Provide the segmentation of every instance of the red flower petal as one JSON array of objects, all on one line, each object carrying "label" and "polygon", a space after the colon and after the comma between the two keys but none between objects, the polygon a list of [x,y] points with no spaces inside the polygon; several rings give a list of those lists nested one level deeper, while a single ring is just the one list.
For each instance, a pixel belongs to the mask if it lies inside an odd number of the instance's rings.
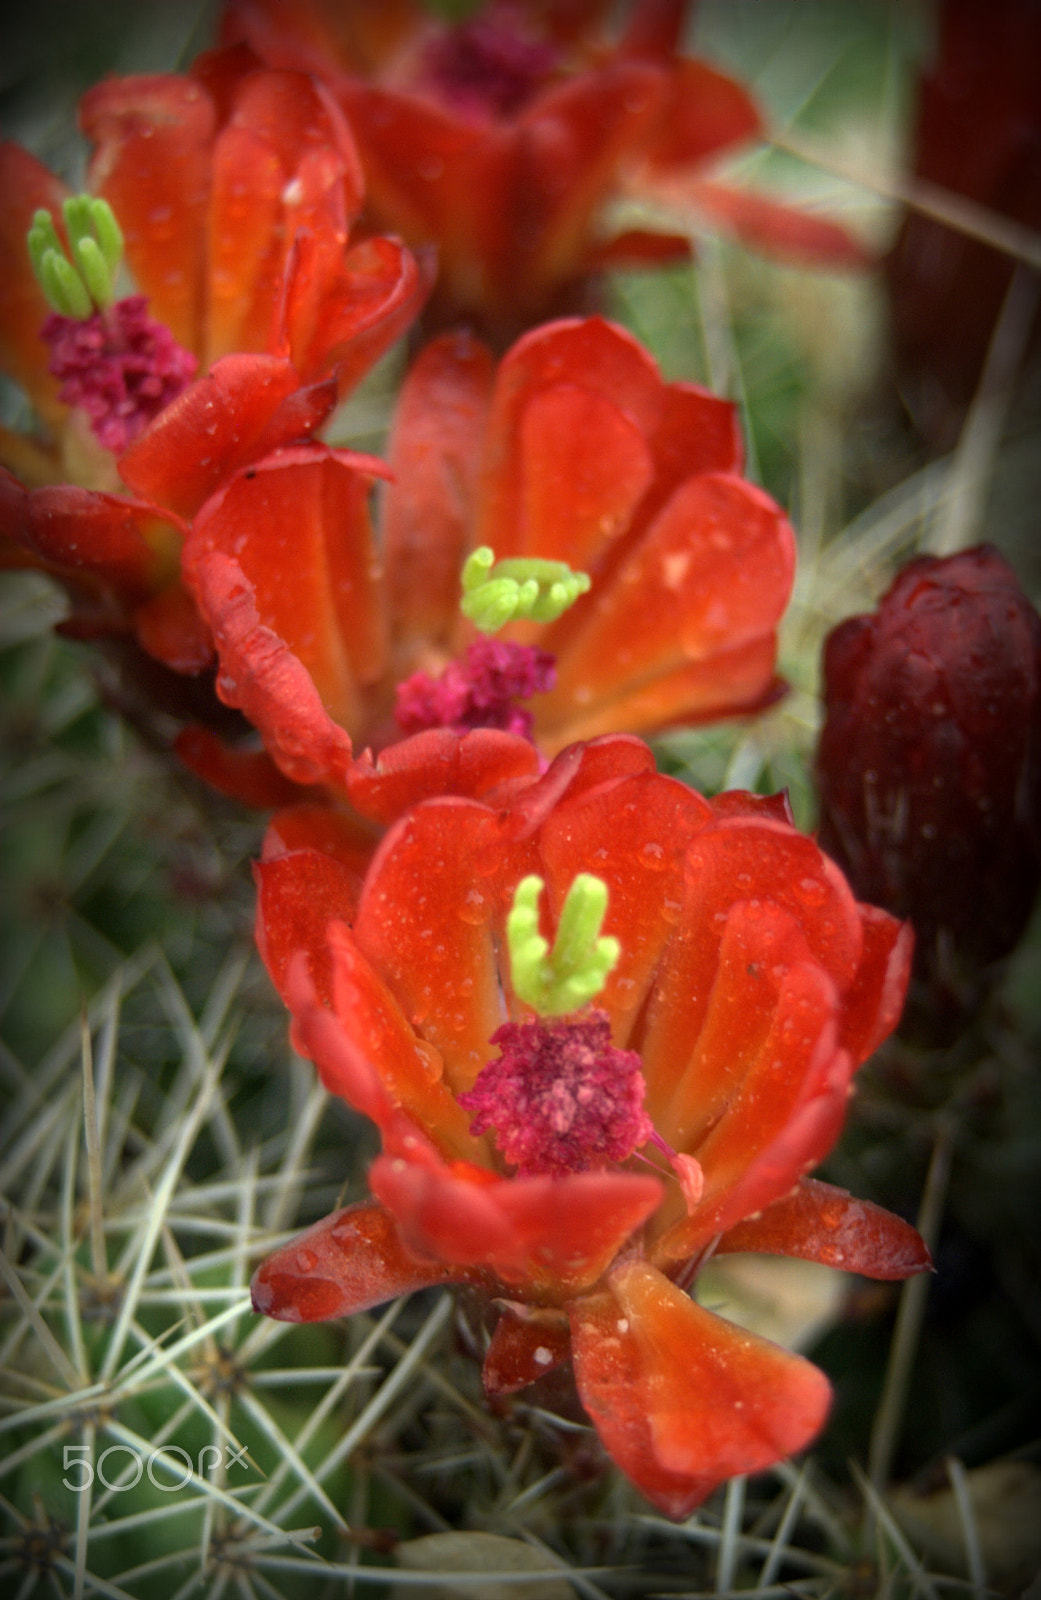
[{"label": "red flower petal", "polygon": [[691,208],[734,234],[741,242],[785,261],[812,266],[862,269],[876,264],[876,254],[857,236],[835,221],[808,213],[759,194],[705,181],[662,178],[656,175],[638,186],[674,205],[687,199]]},{"label": "red flower petal", "polygon": [[206,233],[210,206],[212,150],[217,118],[211,98],[197,82],[172,75],[109,78],[93,86],[80,100],[79,119],[84,135],[96,146],[89,168],[90,189],[108,200],[123,230],[128,267],[150,304],[150,313],[168,327],[178,342],[199,354],[204,350]]},{"label": "red flower petal", "polygon": [[395,1218],[403,1238],[418,1253],[456,1265],[486,1268],[508,1285],[515,1285],[539,1300],[561,1301],[594,1283],[637,1227],[657,1208],[663,1187],[655,1178],[622,1173],[581,1173],[562,1178],[497,1179],[482,1169],[438,1167],[382,1156],[370,1168],[370,1187]]},{"label": "red flower petal", "polygon": [[358,947],[386,978],[405,1015],[442,1056],[446,1079],[455,1094],[468,1089],[492,1053],[488,1039],[504,1019],[498,960],[498,944],[507,907],[500,903],[501,834],[494,814],[482,805],[458,797],[429,801],[409,813],[389,831],[374,859],[354,922]]},{"label": "red flower petal", "polygon": [[119,459],[119,473],[132,491],[167,505],[188,518],[238,469],[314,431],[333,410],[338,396],[332,381],[301,389],[299,374],[286,356],[239,354],[225,357],[167,406]]},{"label": "red flower petal", "polygon": [[831,1392],[824,1375],[803,1359],[719,1319],[698,1306],[647,1263],[635,1261],[619,1267],[609,1278],[610,1292],[578,1300],[569,1306],[575,1373],[581,1397],[611,1457],[661,1511],[675,1519],[688,1515],[723,1479],[764,1469],[808,1445],[825,1420]]},{"label": "red flower petal", "polygon": [[787,1195],[774,1202],[758,1216],[745,1219],[727,1231],[717,1245],[717,1253],[747,1251],[794,1256],[878,1279],[901,1279],[931,1268],[930,1253],[915,1229],[899,1217],[867,1201],[856,1199],[843,1190],[807,1177]]},{"label": "red flower petal", "polygon": [[336,246],[329,228],[298,237],[287,274],[282,310],[285,344],[304,379],[315,379],[332,369],[342,398],[408,327],[421,309],[432,284],[436,264],[430,255],[415,256],[394,238],[369,238],[345,250],[342,244]]},{"label": "red flower petal", "polygon": [[844,998],[841,1042],[858,1064],[868,1058],[899,1022],[910,977],[914,940],[911,924],[900,922],[879,908],[861,904],[859,908],[864,939],[861,958],[853,985]]},{"label": "red flower petal", "polygon": [[330,718],[305,667],[273,630],[264,625],[240,567],[232,560],[219,554],[209,554],[192,567],[190,574],[196,599],[213,632],[221,663],[216,689],[225,703],[240,708],[259,731],[279,768],[297,784],[340,783],[352,757],[350,736]]},{"label": "red flower petal", "polygon": [[353,762],[346,774],[345,787],[352,806],[363,815],[387,826],[420,801],[445,795],[490,799],[508,787],[531,781],[538,769],[538,754],[528,738],[494,729],[477,729],[462,735],[450,729],[432,729],[386,746],[375,760],[367,750]]},{"label": "red flower petal", "polygon": [[535,395],[581,374],[582,388],[605,395],[645,435],[653,430],[660,416],[662,381],[653,360],[633,336],[600,318],[560,320],[533,330],[519,339],[502,359],[497,375],[489,417],[482,518],[476,542],[488,542],[499,552],[523,553],[525,532],[519,525],[519,479],[522,465],[517,446],[524,413]]},{"label": "red flower petal", "polygon": [[[704,473],[679,488],[636,546],[546,638],[545,643],[557,653],[557,683],[537,707],[540,723],[565,726],[574,703],[583,711],[609,704],[627,691],[720,655],[731,656],[739,647],[773,642],[775,629],[789,598],[794,571],[794,537],[785,516],[767,496],[739,478]],[[764,669],[749,698],[754,704],[770,684],[773,674],[772,654],[758,663]],[[698,716],[709,713],[703,699],[693,707]],[[727,706],[731,685],[724,684],[721,705]]]},{"label": "red flower petal", "polygon": [[457,628],[461,569],[470,544],[477,469],[474,441],[482,438],[494,368],[488,349],[463,332],[427,343],[408,371],[397,400],[389,457],[394,480],[386,496],[383,539],[390,609],[396,620],[405,664],[412,665],[412,640],[436,646],[446,645]]},{"label": "red flower petal", "polygon": [[253,868],[257,887],[256,937],[259,951],[279,992],[287,999],[289,967],[300,951],[307,955],[311,978],[326,1005],[331,1001],[332,985],[327,940],[329,922],[353,916],[368,855],[349,823],[329,807],[301,806],[278,815],[265,838],[264,859]]},{"label": "red flower petal", "polygon": [[613,400],[577,382],[561,381],[530,396],[518,419],[518,431],[510,447],[515,454],[511,524],[500,529],[493,543],[497,556],[525,555],[563,560],[578,570],[596,569],[602,552],[628,528],[634,512],[651,481],[653,466],[648,446],[638,427]]},{"label": "red flower petal", "polygon": [[340,778],[352,751],[348,729],[365,725],[367,689],[381,678],[386,649],[383,607],[367,506],[369,479],[381,464],[317,445],[279,452],[241,474],[208,502],[195,520],[184,551],[183,570],[217,642],[223,670],[217,686],[223,698],[245,710],[284,772],[302,782]]},{"label": "red flower petal", "polygon": [[110,585],[126,606],[138,604],[157,588],[171,567],[171,552],[175,553],[180,543],[180,533],[159,507],[123,496],[63,485],[26,491],[10,473],[0,467],[0,530],[49,565],[53,565],[67,575]]},{"label": "red flower petal", "polygon": [[378,1204],[362,1203],[332,1214],[268,1257],[254,1273],[251,1286],[253,1307],[259,1313],[287,1322],[310,1322],[348,1316],[405,1293],[466,1276],[439,1263],[421,1262],[403,1246],[392,1219]]},{"label": "red flower petal", "polygon": [[[348,928],[333,922],[321,938],[293,956],[285,980],[286,998],[294,1017],[293,1038],[296,1049],[313,1060],[326,1087],[378,1124],[386,1145],[418,1161],[424,1153],[436,1165],[437,1151],[452,1159],[481,1162],[486,1152],[485,1144],[469,1135],[469,1120],[443,1083],[441,1060],[436,1050],[417,1036],[386,985],[361,954]],[[268,913],[264,931],[270,940],[274,918]],[[318,998],[331,991],[331,1010]]]},{"label": "red flower petal", "polygon": [[762,130],[762,119],[757,105],[743,85],[700,60],[687,58],[669,62],[653,138],[646,150],[647,165],[654,171],[690,171],[723,149],[757,136]]},{"label": "red flower petal", "polygon": [[708,803],[684,785],[648,772],[576,794],[570,792],[557,803],[538,834],[540,863],[537,869],[547,882],[549,908],[555,918],[578,872],[592,871],[607,884],[609,896],[605,932],[620,937],[622,954],[597,1001],[611,1017],[613,1038],[620,1047],[636,1048],[630,1037],[634,1019],[642,1010],[665,946],[673,936],[683,896],[685,852],[692,835],[712,820]]}]

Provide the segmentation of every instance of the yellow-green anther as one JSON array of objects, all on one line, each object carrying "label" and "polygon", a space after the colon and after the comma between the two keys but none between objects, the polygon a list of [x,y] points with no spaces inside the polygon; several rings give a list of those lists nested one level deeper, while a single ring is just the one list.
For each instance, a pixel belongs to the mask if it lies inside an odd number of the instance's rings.
[{"label": "yellow-green anther", "polygon": [[539,931],[539,900],[545,884],[536,874],[524,878],[517,886],[507,924],[511,979],[515,993],[542,1016],[564,1015],[579,1008],[600,992],[620,953],[619,940],[601,934],[608,898],[606,883],[591,874],[581,873],[573,881],[563,904],[552,952]]},{"label": "yellow-green anther", "polygon": [[64,315],[82,319],[91,315],[95,309],[106,309],[115,299],[115,278],[123,253],[123,233],[106,201],[85,195],[68,197],[63,204],[63,214],[69,238],[69,253],[64,250],[50,213],[41,209],[36,212],[26,241],[35,274],[51,307]]},{"label": "yellow-green anther", "polygon": [[578,596],[589,589],[591,580],[587,574],[571,570],[566,563],[539,558],[508,558],[497,562],[490,547],[482,546],[472,552],[463,568],[461,609],[480,631],[491,634],[513,619],[528,618],[540,622],[553,622],[574,603]]}]

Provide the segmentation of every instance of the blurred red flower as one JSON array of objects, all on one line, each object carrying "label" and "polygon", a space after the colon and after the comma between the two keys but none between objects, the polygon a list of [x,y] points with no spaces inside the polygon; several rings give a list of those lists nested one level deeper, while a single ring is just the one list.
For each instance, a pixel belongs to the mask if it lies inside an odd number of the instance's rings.
[{"label": "blurred red flower", "polygon": [[[374,766],[355,754],[370,744],[400,768],[438,736],[424,733],[402,742],[392,719],[395,688],[417,670],[438,671],[475,636],[459,609],[461,566],[471,548],[489,543],[498,557],[547,557],[589,572],[593,585],[558,622],[511,624],[509,631],[556,657],[556,687],[532,701],[535,742],[548,755],[574,740],[621,728],[640,730],[752,712],[775,697],[776,628],[790,594],[795,556],[793,531],[777,505],[743,478],[734,407],[689,384],[666,384],[641,346],[617,326],[591,319],[562,321],[531,331],[495,366],[486,349],[462,335],[444,336],[425,349],[405,382],[395,420],[379,536],[369,515],[370,486],[387,471],[381,463],[312,444],[279,451],[233,478],[196,516],[183,553],[185,574],[220,651],[219,693],[253,722],[283,773],[299,783],[325,783],[357,802]],[[496,733],[497,750],[523,744],[520,736]]]},{"label": "blurred red flower", "polygon": [[641,229],[619,231],[609,207],[625,199],[661,201],[674,213],[729,230],[781,255],[830,263],[862,262],[863,252],[840,227],[712,180],[712,161],[761,133],[760,112],[743,86],[703,61],[678,54],[688,0],[647,0],[631,8],[620,37],[609,37],[609,7],[600,0],[570,0],[565,6],[541,0],[496,0],[459,22],[440,21],[418,0],[374,8],[358,0],[228,0],[222,34],[227,41],[247,41],[269,65],[304,67],[329,84],[352,124],[365,168],[369,212],[376,227],[394,229],[412,244],[437,243],[440,263],[435,305],[443,323],[470,319],[501,348],[536,321],[568,311],[588,310],[589,275],[608,265],[651,264],[689,254],[689,237]]},{"label": "blurred red flower", "polygon": [[[539,780],[489,804],[448,796],[421,803],[389,829],[370,862],[327,810],[294,808],[274,820],[258,872],[258,945],[292,1013],[295,1046],[315,1061],[324,1084],[378,1124],[384,1149],[368,1173],[374,1199],[337,1213],[267,1259],[253,1278],[256,1309],[290,1321],[343,1316],[424,1284],[465,1281],[500,1309],[483,1368],[490,1396],[512,1392],[571,1360],[579,1395],[609,1454],[661,1511],[682,1517],[727,1476],[761,1469],[803,1447],[823,1424],[830,1396],[825,1376],[806,1361],[711,1314],[685,1292],[714,1250],[789,1254],[888,1279],[924,1270],[929,1259],[914,1229],[878,1208],[806,1177],[838,1138],[855,1069],[896,1024],[910,958],[910,932],[885,913],[857,903],[835,866],[791,824],[784,802],[731,793],[711,802],[654,771],[652,753],[636,739],[616,736],[566,750]],[[592,1010],[558,1020],[535,1094],[544,1097],[575,1029],[575,1056],[597,1055],[595,1020],[601,1013],[627,1073],[615,1111],[601,1105],[615,1067],[594,1059],[569,1132],[557,1135],[540,1165],[541,1135],[518,1130],[524,1173],[518,1176],[462,1101],[523,1105],[516,1027],[498,1037],[512,1057],[513,1088],[472,1092],[502,1024],[532,1015],[513,990],[503,925],[518,881],[532,872],[544,879],[542,933],[549,938],[577,873],[592,872],[608,887],[607,930],[622,952]],[[643,1072],[646,1122],[635,1116],[628,1160],[614,1160],[617,1116],[627,1117],[633,1070]],[[609,1153],[600,1165],[588,1152],[600,1142]]]},{"label": "blurred red flower", "polygon": [[[1035,230],[1041,230],[1041,86],[1036,66],[1041,54],[1041,9],[1034,0],[996,0],[984,7],[971,0],[939,0],[936,57],[920,81],[911,163],[915,177]],[[894,353],[904,398],[920,431],[937,450],[951,447],[979,382],[988,347],[1012,279],[1015,262],[1001,251],[930,215],[910,209],[890,252],[886,268],[891,307]],[[1035,313],[1027,334],[1036,353],[1039,321]]]},{"label": "blurred red flower", "polygon": [[899,573],[874,614],[850,618],[828,635],[824,655],[825,721],[816,758],[821,805],[820,842],[846,872],[857,893],[912,921],[916,937],[916,974],[922,981],[922,999],[937,1015],[962,1016],[977,998],[981,969],[1010,953],[1023,932],[1041,881],[1041,619],[1022,592],[1012,569],[994,548],[983,546],[945,558],[919,557]]},{"label": "blurred red flower", "polygon": [[[124,234],[127,263],[161,340],[173,340],[199,360],[201,374],[116,454],[93,437],[86,412],[62,400],[41,332],[50,311],[31,267],[25,239],[37,208],[50,211],[61,233],[65,185],[14,143],[0,146],[0,365],[24,390],[34,409],[35,432],[0,431],[0,526],[5,564],[41,566],[67,585],[75,605],[69,632],[129,634],[146,652],[180,673],[195,673],[213,662],[212,639],[179,580],[179,554],[187,519],[229,473],[281,444],[310,436],[373,361],[413,318],[426,290],[425,273],[399,242],[377,238],[351,244],[348,236],[362,204],[362,180],[357,154],[342,114],[326,91],[302,74],[258,69],[248,52],[231,50],[201,56],[188,75],[106,79],[80,102],[80,123],[93,148],[88,174],[91,189],[109,202]],[[90,371],[79,386],[90,397]]]}]

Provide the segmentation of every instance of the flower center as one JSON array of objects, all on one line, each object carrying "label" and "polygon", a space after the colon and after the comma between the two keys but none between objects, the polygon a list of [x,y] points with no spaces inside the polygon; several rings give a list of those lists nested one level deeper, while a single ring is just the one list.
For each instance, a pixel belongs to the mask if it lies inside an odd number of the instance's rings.
[{"label": "flower center", "polygon": [[551,1175],[597,1170],[625,1161],[647,1142],[666,1157],[691,1212],[701,1198],[705,1178],[695,1157],[671,1150],[642,1108],[646,1087],[639,1054],[613,1046],[607,1013],[585,1004],[600,993],[621,952],[618,939],[601,933],[608,903],[607,884],[593,875],[580,872],[572,882],[563,903],[552,948],[539,930],[539,903],[545,884],[537,875],[526,876],[516,887],[506,929],[513,991],[538,1014],[528,1022],[506,1022],[490,1038],[502,1053],[482,1069],[470,1090],[459,1096],[459,1105],[475,1114],[470,1129],[475,1135],[493,1129],[504,1160],[517,1167],[519,1176]]},{"label": "flower center", "polygon": [[594,1007],[578,1016],[504,1023],[489,1041],[500,1048],[500,1055],[485,1066],[470,1090],[459,1097],[459,1104],[475,1114],[470,1128],[475,1135],[492,1129],[504,1160],[516,1167],[520,1176],[551,1175],[596,1170],[624,1161],[655,1132],[643,1108],[645,1086],[639,1055],[612,1045],[608,1016]]},{"label": "flower center", "polygon": [[36,279],[52,309],[39,332],[50,351],[49,371],[61,382],[59,397],[67,406],[84,410],[101,445],[118,455],[187,385],[198,366],[195,356],[178,344],[168,329],[148,316],[144,296],[115,299],[115,282],[123,253],[123,235],[107,202],[83,194],[67,198],[61,207],[68,249],[59,236],[53,215],[44,208],[36,212],[26,242]]},{"label": "flower center", "polygon": [[514,114],[537,92],[556,66],[556,50],[546,41],[535,38],[526,30],[520,8],[507,4],[493,5],[453,27],[447,28],[427,45],[421,63],[420,79],[442,102],[461,113],[490,118]]},{"label": "flower center", "polygon": [[131,442],[189,383],[197,367],[196,357],[179,345],[165,326],[148,317],[145,296],[135,295],[115,302],[107,309],[79,318],[52,312],[42,326],[41,336],[50,349],[49,371],[61,382],[59,398],[69,406],[84,410],[100,443],[115,454],[121,454]]},{"label": "flower center", "polygon": [[554,656],[533,647],[482,637],[468,647],[462,659],[452,661],[437,679],[420,670],[397,686],[394,718],[405,736],[436,727],[448,727],[460,731],[477,728],[497,728],[531,739],[533,719],[530,711],[514,702],[551,688],[555,678]]}]

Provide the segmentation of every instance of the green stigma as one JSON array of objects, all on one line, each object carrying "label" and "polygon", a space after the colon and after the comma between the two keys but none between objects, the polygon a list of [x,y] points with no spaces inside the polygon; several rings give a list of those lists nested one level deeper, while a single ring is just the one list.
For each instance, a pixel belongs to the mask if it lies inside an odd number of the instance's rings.
[{"label": "green stigma", "polygon": [[104,200],[84,194],[67,198],[63,204],[63,215],[69,242],[69,254],[65,252],[50,211],[38,209],[26,238],[34,273],[51,308],[60,314],[82,320],[110,306],[115,298],[115,277],[123,255],[123,236],[111,208]]},{"label": "green stigma", "polygon": [[496,562],[493,549],[482,545],[471,553],[463,567],[461,609],[482,633],[492,634],[514,619],[527,618],[540,622],[552,622],[565,612],[579,596],[589,590],[592,582],[586,573],[572,571],[566,563],[540,558],[512,558]]},{"label": "green stigma", "polygon": [[598,994],[621,953],[618,939],[600,935],[608,900],[607,884],[592,874],[583,873],[576,875],[565,898],[552,951],[539,932],[538,902],[545,886],[539,875],[528,875],[518,884],[507,920],[507,934],[512,984],[516,995],[542,1016],[560,1016],[579,1008]]}]

